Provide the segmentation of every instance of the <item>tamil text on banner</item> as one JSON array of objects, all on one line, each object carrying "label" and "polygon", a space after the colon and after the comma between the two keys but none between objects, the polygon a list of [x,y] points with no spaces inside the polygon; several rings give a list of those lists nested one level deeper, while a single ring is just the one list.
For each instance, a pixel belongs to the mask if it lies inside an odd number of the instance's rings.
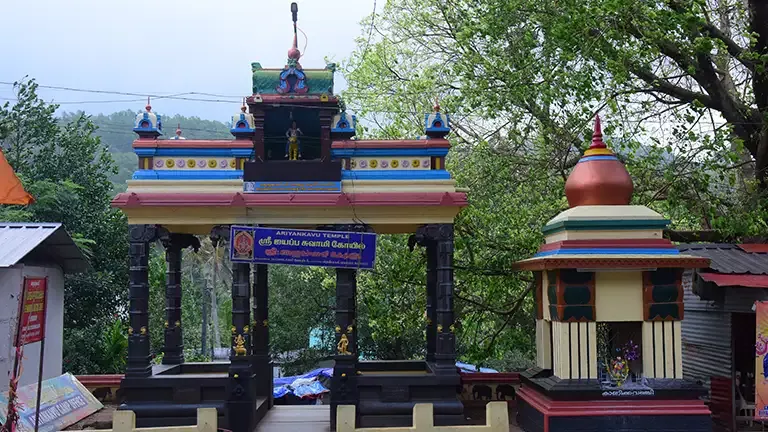
[{"label": "tamil text on banner", "polygon": [[755,420],[768,420],[768,302],[755,302],[756,325],[755,380]]},{"label": "tamil text on banner", "polygon": [[47,279],[43,278],[25,278],[23,286],[23,303],[21,311],[21,315],[20,330],[18,334],[17,346],[38,342],[43,339],[45,326]]},{"label": "tamil text on banner", "polygon": [[[39,432],[50,432],[62,430],[67,427],[103,408],[103,405],[72,375],[68,373],[42,382],[41,405],[39,420]],[[34,431],[36,404],[37,382],[20,388],[17,393],[17,406],[19,413],[19,422],[17,430],[22,432]],[[8,401],[6,393],[0,395],[0,424],[5,421]]]},{"label": "tamil text on banner", "polygon": [[376,235],[372,233],[266,228],[259,227],[232,226],[230,236],[230,257],[233,262],[242,262],[268,264],[278,264],[343,268],[372,269],[375,261]]}]

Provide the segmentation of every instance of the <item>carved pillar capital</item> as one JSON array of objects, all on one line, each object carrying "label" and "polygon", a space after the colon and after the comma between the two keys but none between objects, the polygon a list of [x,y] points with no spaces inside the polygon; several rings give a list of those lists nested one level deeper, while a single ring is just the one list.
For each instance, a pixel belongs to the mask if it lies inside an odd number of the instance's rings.
[{"label": "carved pillar capital", "polygon": [[168,232],[165,228],[159,227],[159,239],[164,248],[167,250],[171,249],[180,250],[186,249],[191,247],[196,252],[198,251],[201,245],[199,239],[195,236],[190,234],[172,233]]}]

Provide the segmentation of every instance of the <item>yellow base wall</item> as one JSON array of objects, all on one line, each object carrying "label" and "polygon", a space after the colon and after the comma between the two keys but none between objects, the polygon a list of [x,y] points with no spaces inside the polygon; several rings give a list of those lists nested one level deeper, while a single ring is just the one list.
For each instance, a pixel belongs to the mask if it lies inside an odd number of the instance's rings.
[{"label": "yellow base wall", "polygon": [[543,369],[552,369],[552,348],[550,342],[551,321],[543,320],[536,320],[535,338],[536,344],[536,365]]},{"label": "yellow base wall", "polygon": [[643,322],[642,331],[642,349],[643,375],[648,378],[672,378],[683,379],[682,359],[681,321],[655,321],[653,322]]},{"label": "yellow base wall", "polygon": [[597,335],[595,322],[565,323],[554,321],[552,325],[553,374],[562,379],[597,379]]}]

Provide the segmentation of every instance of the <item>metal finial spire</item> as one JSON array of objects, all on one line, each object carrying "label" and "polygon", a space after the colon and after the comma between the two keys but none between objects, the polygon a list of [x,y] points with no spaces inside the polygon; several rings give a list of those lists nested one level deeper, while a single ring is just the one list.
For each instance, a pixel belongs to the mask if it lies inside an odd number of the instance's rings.
[{"label": "metal finial spire", "polygon": [[147,112],[151,112],[150,98],[148,95],[147,99],[147,103],[146,108],[145,106]]},{"label": "metal finial spire", "polygon": [[288,50],[288,57],[290,60],[294,60],[298,61],[301,56],[297,43],[297,20],[298,6],[296,2],[293,2],[291,5],[292,18],[293,22],[293,28],[294,32],[293,41],[292,47]]},{"label": "metal finial spire", "polygon": [[589,149],[607,148],[603,141],[603,137],[601,127],[601,123],[600,118],[598,113],[595,117],[594,130],[592,140],[592,142]]}]

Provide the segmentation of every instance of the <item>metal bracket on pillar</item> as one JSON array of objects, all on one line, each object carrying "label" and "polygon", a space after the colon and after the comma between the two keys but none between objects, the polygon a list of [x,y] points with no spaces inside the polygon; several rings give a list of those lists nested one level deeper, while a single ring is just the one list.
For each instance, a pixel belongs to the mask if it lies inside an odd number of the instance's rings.
[{"label": "metal bracket on pillar", "polygon": [[128,350],[126,370],[126,378],[151,376],[152,372],[150,361],[149,307],[149,294],[148,265],[151,243],[157,239],[158,229],[157,225],[129,225],[129,259],[130,263],[129,292],[130,303],[129,308]]}]

